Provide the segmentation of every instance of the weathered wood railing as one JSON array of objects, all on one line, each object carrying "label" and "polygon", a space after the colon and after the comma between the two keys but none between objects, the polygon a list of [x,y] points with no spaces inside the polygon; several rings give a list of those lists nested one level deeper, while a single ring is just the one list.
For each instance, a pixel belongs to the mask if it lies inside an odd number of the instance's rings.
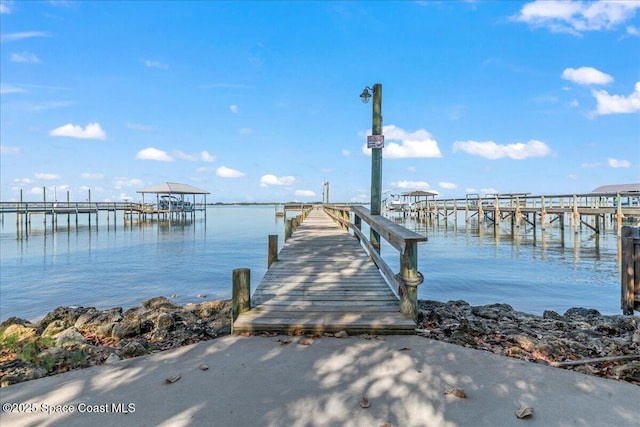
[{"label": "weathered wood railing", "polygon": [[[355,236],[359,239],[385,279],[400,300],[400,309],[403,314],[415,315],[418,311],[417,287],[424,281],[423,276],[418,270],[418,243],[427,241],[427,237],[414,232],[390,220],[379,215],[371,215],[369,210],[360,206],[345,207],[337,206],[325,206],[325,211],[345,229],[352,229]],[[362,220],[366,223],[400,253],[400,272],[396,274],[392,270],[379,254],[379,249],[372,244],[361,231]],[[353,224],[350,220],[350,211],[354,216]]]},{"label": "weathered wood railing", "polygon": [[633,315],[635,309],[640,311],[640,227],[634,227],[622,226],[621,246],[622,252],[621,275],[621,307],[625,315]]},{"label": "weathered wood railing", "polygon": [[284,223],[284,241],[288,240],[292,234],[297,228],[304,220],[312,209],[312,207],[305,207],[301,212],[301,214],[296,216],[292,218],[285,218]]}]

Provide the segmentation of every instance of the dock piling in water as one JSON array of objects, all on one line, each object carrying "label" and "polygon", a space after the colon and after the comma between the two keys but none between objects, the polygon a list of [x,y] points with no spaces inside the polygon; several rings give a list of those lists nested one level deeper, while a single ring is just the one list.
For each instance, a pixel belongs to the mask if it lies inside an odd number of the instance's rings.
[{"label": "dock piling in water", "polygon": [[251,293],[250,278],[250,269],[246,268],[233,269],[232,276],[232,321],[235,322],[239,315],[244,312],[249,311],[251,307],[251,301],[250,297]]}]

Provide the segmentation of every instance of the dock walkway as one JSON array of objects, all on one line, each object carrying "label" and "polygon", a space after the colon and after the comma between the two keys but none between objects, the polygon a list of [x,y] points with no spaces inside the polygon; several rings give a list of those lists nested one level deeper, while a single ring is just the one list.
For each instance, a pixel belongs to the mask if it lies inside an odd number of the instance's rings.
[{"label": "dock walkway", "polygon": [[284,333],[318,333],[344,331],[348,333],[397,334],[414,334],[415,326],[413,319],[400,313],[399,301],[359,243],[357,239],[342,229],[322,210],[314,209],[288,240],[278,255],[278,261],[272,264],[251,298],[251,310],[240,314],[233,326],[234,333],[265,331]]}]

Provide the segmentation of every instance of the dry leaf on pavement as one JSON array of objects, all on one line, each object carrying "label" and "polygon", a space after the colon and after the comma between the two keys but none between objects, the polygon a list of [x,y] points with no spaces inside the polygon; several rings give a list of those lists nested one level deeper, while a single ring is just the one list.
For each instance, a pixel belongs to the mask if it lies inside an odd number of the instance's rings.
[{"label": "dry leaf on pavement", "polygon": [[466,393],[463,389],[457,388],[451,388],[445,391],[445,395],[451,394],[459,398],[467,398],[467,394]]},{"label": "dry leaf on pavement", "polygon": [[363,396],[361,400],[360,401],[360,406],[363,408],[368,408],[370,407],[370,403],[368,399],[368,398]]},{"label": "dry leaf on pavement", "polygon": [[180,376],[182,375],[178,374],[171,377],[165,379],[165,382],[169,384],[171,383],[175,383],[177,381],[182,377]]},{"label": "dry leaf on pavement", "polygon": [[533,408],[522,405],[517,409],[517,410],[515,414],[517,418],[522,419],[524,418],[533,416]]}]

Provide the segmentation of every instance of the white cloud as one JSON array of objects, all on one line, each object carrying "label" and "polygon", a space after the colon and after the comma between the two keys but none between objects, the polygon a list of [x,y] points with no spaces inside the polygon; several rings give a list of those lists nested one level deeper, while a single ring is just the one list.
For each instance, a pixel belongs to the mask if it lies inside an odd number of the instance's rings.
[{"label": "white cloud", "polygon": [[45,180],[57,180],[61,178],[60,175],[56,174],[46,173],[35,173],[34,176],[36,179]]},{"label": "white cloud", "polygon": [[25,110],[23,111],[37,112],[51,110],[49,109],[62,108],[71,105],[72,103],[68,101],[49,101],[51,102],[35,103],[27,103],[23,102],[19,103],[14,103],[13,106],[18,109]]},{"label": "white cloud", "polygon": [[28,52],[25,51],[21,53],[12,53],[11,56],[11,61],[13,62],[24,63],[40,63],[41,61],[35,54]]},{"label": "white cloud", "polygon": [[175,156],[183,160],[191,161],[195,161],[214,162],[216,157],[212,155],[207,151],[203,150],[202,152],[191,154],[184,153],[180,151],[174,151]]},{"label": "white cloud", "polygon": [[415,181],[403,180],[399,181],[390,183],[391,188],[410,189],[430,189],[429,183],[425,181]]},{"label": "white cloud", "polygon": [[49,135],[54,136],[59,136],[83,139],[91,139],[106,140],[106,133],[101,127],[99,123],[89,123],[84,129],[80,126],[69,123],[50,131]]},{"label": "white cloud", "polygon": [[[436,140],[432,137],[430,133],[424,129],[420,129],[414,132],[409,132],[394,125],[383,126],[383,132],[385,139],[385,146],[383,149],[383,157],[388,159],[401,158],[433,158],[442,157]],[[371,155],[371,149],[367,148],[366,142],[362,148],[362,152],[367,155]]]},{"label": "white cloud", "polygon": [[34,31],[29,32],[22,32],[5,34],[0,36],[0,42],[10,42],[29,38],[40,37],[49,37],[49,33]]},{"label": "white cloud", "polygon": [[29,194],[34,195],[42,195],[43,193],[43,188],[41,187],[32,187],[28,192]]},{"label": "white cloud", "polygon": [[284,185],[290,185],[294,183],[295,179],[293,176],[288,176],[278,177],[274,175],[270,174],[265,174],[260,179],[260,186],[265,187],[269,185],[283,186]]},{"label": "white cloud", "polygon": [[12,93],[23,93],[27,92],[25,89],[15,86],[9,84],[1,83],[0,84],[0,95],[2,95]]},{"label": "white cloud", "polygon": [[640,30],[636,27],[631,25],[626,28],[627,34],[631,36],[640,36]]},{"label": "white cloud", "polygon": [[453,183],[445,182],[439,182],[439,184],[438,184],[441,188],[448,189],[453,189],[457,188],[457,185]]},{"label": "white cloud", "polygon": [[492,141],[481,142],[475,141],[456,141],[453,145],[453,152],[462,151],[468,154],[484,157],[490,159],[497,159],[505,157],[520,160],[532,157],[543,157],[551,154],[551,150],[544,142],[536,140],[531,140],[526,143],[516,143],[505,145],[499,145]]},{"label": "white cloud", "polygon": [[141,188],[144,184],[142,180],[135,178],[119,177],[115,177],[113,182],[114,188],[118,189],[119,190],[125,187],[134,187]]},{"label": "white cloud", "polygon": [[296,190],[295,193],[296,196],[305,197],[312,197],[316,196],[316,193],[314,191],[308,190]]},{"label": "white cloud", "polygon": [[353,196],[350,200],[351,202],[356,203],[365,203],[370,201],[370,199],[368,195],[366,194],[358,194],[360,195]]},{"label": "white cloud", "polygon": [[229,108],[232,113],[237,114],[239,110],[237,105],[233,104],[235,105],[230,105]]},{"label": "white cloud", "polygon": [[344,157],[348,157],[352,154],[351,153],[350,151],[346,149],[342,149],[342,151],[341,152]]},{"label": "white cloud", "polygon": [[200,153],[202,161],[207,162],[214,162],[216,158],[215,156],[210,154],[208,151],[204,150]]},{"label": "white cloud", "polygon": [[100,173],[81,173],[80,176],[82,179],[95,180],[103,179],[104,177],[104,175]]},{"label": "white cloud", "polygon": [[580,166],[582,167],[580,168],[592,168],[599,167],[601,164],[597,162],[593,162],[591,163],[587,162],[583,162]]},{"label": "white cloud", "polygon": [[0,146],[0,154],[6,155],[13,154],[18,154],[21,152],[20,151],[19,147],[4,146]]},{"label": "white cloud", "polygon": [[608,158],[608,166],[612,168],[627,168],[631,167],[631,163],[627,160],[620,160],[612,158]]},{"label": "white cloud", "polygon": [[554,32],[564,32],[578,35],[586,31],[612,30],[634,17],[637,9],[640,8],[640,1],[603,1],[591,2],[556,0],[536,0],[536,1],[525,4],[517,15],[512,17],[514,20],[527,23],[535,27],[545,27]]},{"label": "white cloud", "polygon": [[0,3],[0,14],[10,14],[11,12],[10,8],[3,3]]},{"label": "white cloud", "polygon": [[633,93],[626,97],[621,95],[610,95],[606,90],[592,90],[592,93],[595,97],[597,101],[597,110],[591,114],[599,114],[601,115],[612,114],[631,113],[640,111],[640,80],[635,85],[635,89]]},{"label": "white cloud", "polygon": [[144,60],[144,64],[148,67],[152,68],[156,68],[167,69],[168,67],[169,66],[158,61],[152,60]]},{"label": "white cloud", "polygon": [[227,178],[237,178],[241,177],[245,175],[243,172],[223,166],[220,166],[220,167],[216,169],[216,175],[220,177]]},{"label": "white cloud", "polygon": [[139,151],[134,158],[141,160],[146,160],[165,161],[169,162],[175,160],[164,151],[157,149],[153,147],[149,147]]},{"label": "white cloud", "polygon": [[602,72],[592,67],[581,67],[576,69],[572,68],[568,68],[564,70],[561,77],[566,80],[568,80],[578,84],[585,85],[599,84],[600,85],[611,83],[615,79],[610,75]]}]

